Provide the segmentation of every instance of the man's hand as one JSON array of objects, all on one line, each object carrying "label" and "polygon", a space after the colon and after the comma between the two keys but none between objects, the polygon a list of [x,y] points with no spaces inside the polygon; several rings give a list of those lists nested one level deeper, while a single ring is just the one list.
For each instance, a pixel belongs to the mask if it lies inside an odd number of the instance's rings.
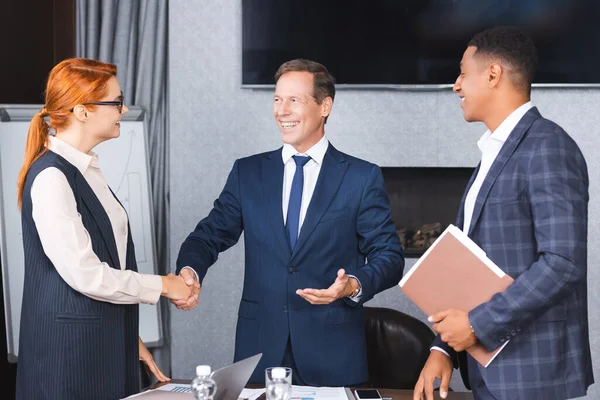
[{"label": "man's hand", "polygon": [[440,397],[446,398],[449,390],[449,384],[453,371],[453,367],[451,359],[440,351],[432,350],[421,372],[413,393],[413,400],[434,400],[433,393],[434,389],[433,385],[436,378],[441,379],[440,390],[439,388]]},{"label": "man's hand", "polygon": [[191,268],[187,267],[181,270],[179,274],[185,281],[185,282],[192,290],[192,294],[187,299],[183,300],[171,300],[171,303],[175,305],[178,309],[187,311],[191,310],[196,307],[199,301],[199,296],[201,287],[197,279],[196,275]]},{"label": "man's hand", "polygon": [[349,296],[360,286],[357,280],[353,278],[349,278],[344,269],[340,269],[337,274],[337,277],[333,284],[327,289],[299,289],[295,292],[311,304],[329,304],[338,299]]},{"label": "man's hand", "polygon": [[185,282],[183,278],[172,273],[171,273],[166,276],[161,276],[162,282],[162,290],[161,295],[162,295],[172,300],[183,300],[188,298],[193,295],[193,292],[189,286]]},{"label": "man's hand", "polygon": [[435,314],[429,317],[427,321],[436,323],[432,327],[432,331],[439,334],[441,339],[453,348],[457,352],[465,350],[477,343],[477,338],[472,329],[468,317],[467,311],[450,309]]}]

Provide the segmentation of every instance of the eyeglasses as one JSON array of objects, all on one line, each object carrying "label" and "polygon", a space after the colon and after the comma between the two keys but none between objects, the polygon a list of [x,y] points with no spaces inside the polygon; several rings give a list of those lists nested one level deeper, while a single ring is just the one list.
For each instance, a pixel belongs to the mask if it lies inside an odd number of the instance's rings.
[{"label": "eyeglasses", "polygon": [[[113,101],[102,101],[83,103],[80,105],[92,105],[111,106],[116,106],[120,114],[122,111],[124,104],[124,96],[122,90],[120,95],[117,100]],[[73,112],[74,108],[69,111]]]}]

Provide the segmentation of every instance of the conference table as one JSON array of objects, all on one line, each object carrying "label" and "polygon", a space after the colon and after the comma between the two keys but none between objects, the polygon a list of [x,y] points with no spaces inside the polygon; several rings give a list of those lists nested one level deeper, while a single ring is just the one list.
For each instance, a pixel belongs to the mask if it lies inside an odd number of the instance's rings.
[{"label": "conference table", "polygon": [[[388,389],[378,389],[381,394],[383,398],[390,398],[393,400],[413,400],[413,394],[412,390]],[[471,392],[449,392],[448,397],[447,395],[446,400],[473,400],[473,396]],[[170,383],[188,384],[192,381],[188,380],[180,380],[174,379],[169,382]],[[151,386],[150,389],[155,389],[167,383],[160,383],[160,382]],[[437,391],[434,395],[435,400],[442,400]],[[258,388],[263,386],[253,385],[248,385],[248,388]]]}]

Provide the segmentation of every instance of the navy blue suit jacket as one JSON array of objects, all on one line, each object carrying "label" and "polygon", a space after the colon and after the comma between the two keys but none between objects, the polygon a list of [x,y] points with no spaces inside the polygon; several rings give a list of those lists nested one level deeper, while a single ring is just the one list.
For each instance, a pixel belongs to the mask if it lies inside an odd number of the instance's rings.
[{"label": "navy blue suit jacket", "polygon": [[[235,361],[262,352],[263,356],[252,377],[251,382],[264,382],[264,368],[281,365],[289,336],[297,368],[305,383],[317,386],[342,386],[366,381],[368,377],[366,354],[364,319],[362,304],[379,292],[397,284],[402,276],[404,261],[401,247],[394,226],[381,172],[377,166],[339,152],[330,144],[323,161],[315,190],[294,251],[290,249],[282,215],[282,192],[284,173],[281,149],[236,160],[225,186],[208,217],[202,220],[181,246],[177,262],[177,272],[186,265],[194,268],[202,281],[208,269],[217,259],[219,253],[234,245],[244,230],[245,254],[245,274],[242,297],[239,307],[235,349]],[[309,288],[326,289],[333,283],[340,268],[357,277],[362,286],[362,299],[358,304],[348,299],[340,299],[328,305],[312,305],[295,293],[297,289]]]},{"label": "navy blue suit jacket", "polygon": [[[510,341],[488,368],[477,366],[488,388],[499,400],[540,399],[556,400],[584,396],[588,386],[593,383],[588,327],[587,292],[587,266],[588,176],[586,163],[580,149],[567,133],[555,123],[543,118],[535,107],[524,115],[506,141],[486,177],[476,200],[469,235],[503,271],[516,280],[504,293],[498,294],[469,313],[469,319],[479,341],[490,351]],[[463,227],[464,197],[456,223]],[[465,196],[476,175],[476,170],[466,191]],[[461,371],[467,363],[461,362]],[[443,345],[437,337],[436,344]]]}]

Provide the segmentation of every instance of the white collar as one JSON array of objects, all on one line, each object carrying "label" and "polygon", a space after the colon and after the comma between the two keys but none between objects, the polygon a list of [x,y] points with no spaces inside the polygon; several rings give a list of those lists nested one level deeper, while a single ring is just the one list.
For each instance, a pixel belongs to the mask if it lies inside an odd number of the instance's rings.
[{"label": "white collar", "polygon": [[533,104],[529,101],[522,105],[514,111],[507,117],[504,120],[493,133],[488,129],[481,137],[482,139],[486,136],[504,143],[510,134],[515,128],[521,119],[529,110],[533,108]]},{"label": "white collar", "polygon": [[282,160],[285,165],[294,155],[298,155],[309,156],[318,164],[322,164],[325,154],[328,148],[329,143],[327,138],[324,135],[321,140],[314,145],[304,153],[299,153],[292,145],[288,144],[283,144],[282,155]]},{"label": "white collar", "polygon": [[92,152],[86,154],[73,147],[67,143],[52,135],[49,135],[49,150],[50,150],[64,158],[73,165],[83,174],[85,173],[89,166],[97,166],[97,155]]},{"label": "white collar", "polygon": [[533,106],[532,102],[530,101],[525,103],[512,112],[496,129],[493,134],[489,129],[482,135],[477,144],[482,151],[485,146],[485,143],[492,139],[499,142],[502,144],[507,140],[510,134],[514,129],[518,123],[523,117]]}]

